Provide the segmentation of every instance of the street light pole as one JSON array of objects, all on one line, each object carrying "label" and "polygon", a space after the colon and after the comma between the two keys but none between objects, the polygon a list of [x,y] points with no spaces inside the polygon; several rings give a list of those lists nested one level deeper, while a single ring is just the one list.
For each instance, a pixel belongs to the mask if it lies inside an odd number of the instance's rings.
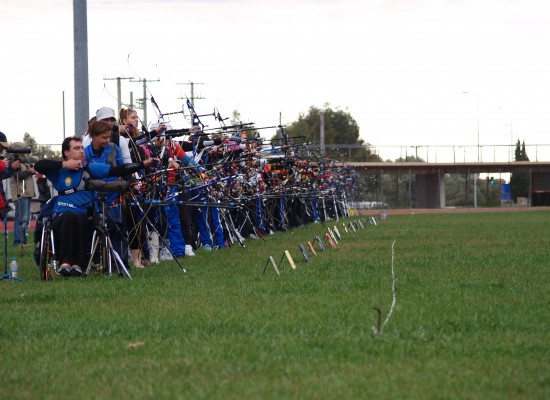
[{"label": "street light pole", "polygon": [[477,161],[479,162],[481,161],[480,136],[480,97],[479,93],[476,93],[477,101],[477,154]]},{"label": "street light pole", "polygon": [[[479,92],[472,93],[464,91],[463,94],[474,94],[476,95],[477,105],[477,160],[478,164],[481,160],[480,151],[480,96]],[[477,174],[473,174],[474,182],[474,208],[477,208]]]},{"label": "street light pole", "polygon": [[509,160],[510,162],[514,161],[514,153],[513,134],[513,122],[512,120],[510,124],[504,124],[507,126],[509,125],[510,127],[510,141],[511,147],[510,145]]},{"label": "street light pole", "polygon": [[463,94],[475,94],[476,96],[477,110],[477,162],[481,162],[480,139],[480,96],[479,92],[470,92],[464,91]]},{"label": "street light pole", "polygon": [[513,122],[511,122],[510,125],[511,129],[510,133],[511,139],[511,161],[513,161],[514,157],[513,133]]}]

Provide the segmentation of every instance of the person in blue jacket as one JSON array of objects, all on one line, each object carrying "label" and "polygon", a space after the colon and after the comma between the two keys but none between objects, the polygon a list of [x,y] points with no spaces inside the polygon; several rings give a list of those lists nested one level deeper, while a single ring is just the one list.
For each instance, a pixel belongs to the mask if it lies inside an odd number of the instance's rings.
[{"label": "person in blue jacket", "polygon": [[[84,148],[84,160],[88,165],[97,164],[104,164],[112,166],[120,166],[125,164],[120,150],[118,146],[111,142],[111,136],[112,134],[111,125],[103,121],[96,121],[91,127],[89,133],[92,139],[91,143]],[[126,225],[125,214],[122,209],[122,205],[118,193],[107,193],[106,200],[106,220],[113,248],[118,253],[126,268],[129,269],[128,236]],[[102,179],[107,182],[119,181],[119,177],[107,177]]]}]

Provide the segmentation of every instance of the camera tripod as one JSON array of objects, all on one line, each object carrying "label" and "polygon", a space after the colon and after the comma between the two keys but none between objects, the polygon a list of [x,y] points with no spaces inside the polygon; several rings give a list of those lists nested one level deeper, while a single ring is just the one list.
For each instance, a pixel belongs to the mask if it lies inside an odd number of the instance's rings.
[{"label": "camera tripod", "polygon": [[[90,259],[84,275],[88,276],[93,267],[97,272],[101,272],[108,274],[116,273],[121,276],[125,276],[132,280],[129,272],[120,256],[113,246],[107,225],[105,199],[106,201],[106,192],[98,192],[98,198],[101,212],[97,219],[94,218],[95,229],[92,237],[92,241]],[[96,251],[99,251],[99,265],[95,264],[94,260]]]}]

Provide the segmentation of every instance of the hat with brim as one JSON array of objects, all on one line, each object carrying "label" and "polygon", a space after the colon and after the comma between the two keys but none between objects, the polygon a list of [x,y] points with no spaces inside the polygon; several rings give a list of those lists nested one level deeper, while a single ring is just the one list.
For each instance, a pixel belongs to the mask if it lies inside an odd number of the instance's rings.
[{"label": "hat with brim", "polygon": [[9,144],[8,144],[6,135],[4,133],[0,132],[0,145],[2,145],[4,147],[9,147]]},{"label": "hat with brim", "polygon": [[96,117],[97,121],[113,118],[116,119],[114,110],[112,108],[106,107],[102,107],[96,111]]}]

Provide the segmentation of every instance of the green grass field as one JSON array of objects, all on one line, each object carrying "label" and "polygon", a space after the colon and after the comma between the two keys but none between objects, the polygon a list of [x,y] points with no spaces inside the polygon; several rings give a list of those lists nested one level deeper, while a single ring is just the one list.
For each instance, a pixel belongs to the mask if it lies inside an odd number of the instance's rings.
[{"label": "green grass field", "polygon": [[[307,265],[296,246],[324,233],[320,224],[270,236],[263,240],[246,240],[247,248],[235,247],[210,253],[199,250],[196,257],[183,260],[187,275],[172,262],[132,272],[133,280],[107,276],[40,281],[28,248],[23,256],[10,246],[10,256],[18,256],[21,276],[29,282],[0,281],[0,399],[128,398],[173,399],[221,398],[388,399],[549,399],[550,391],[550,212],[537,212],[412,215],[391,215],[377,226],[370,225],[356,232],[345,233],[341,221],[337,224],[343,239],[335,250],[329,246]],[[377,318],[372,306],[379,306],[385,319],[392,303],[392,245],[394,241],[396,306],[381,335],[372,333]],[[285,261],[279,277],[271,266],[262,274],[269,256],[279,262],[285,248],[290,251],[298,268],[293,271]]]}]

